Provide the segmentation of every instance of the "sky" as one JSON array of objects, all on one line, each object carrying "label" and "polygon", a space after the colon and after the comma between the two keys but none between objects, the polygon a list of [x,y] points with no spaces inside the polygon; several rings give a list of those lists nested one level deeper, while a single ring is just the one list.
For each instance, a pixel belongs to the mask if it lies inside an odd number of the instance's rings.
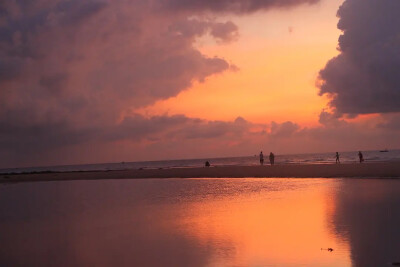
[{"label": "sky", "polygon": [[400,148],[400,16],[400,2],[396,0],[154,0],[5,0],[0,2],[0,168],[30,166],[240,156],[257,154],[261,150],[279,154]]}]

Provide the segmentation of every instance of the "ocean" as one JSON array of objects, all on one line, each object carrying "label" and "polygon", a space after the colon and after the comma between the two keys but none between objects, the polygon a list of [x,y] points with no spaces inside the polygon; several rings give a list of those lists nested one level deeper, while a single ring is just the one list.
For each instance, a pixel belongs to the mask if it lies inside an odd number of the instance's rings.
[{"label": "ocean", "polygon": [[[0,169],[0,173],[20,173],[43,172],[60,172],[83,171],[106,171],[117,170],[140,169],[178,168],[187,168],[200,167],[204,166],[205,161],[209,161],[212,166],[246,166],[259,165],[259,156],[256,154],[252,156],[217,158],[190,159],[155,161],[131,162],[106,163],[96,164],[67,165],[17,168],[10,168]],[[275,164],[324,164],[335,163],[335,151],[328,153],[317,153],[301,154],[275,155]],[[400,161],[400,149],[385,152],[377,151],[363,151],[364,158],[365,162],[377,162]],[[341,163],[353,163],[358,162],[358,151],[352,151],[348,152],[339,152]],[[269,152],[264,152],[265,163],[268,163],[268,156]]]}]

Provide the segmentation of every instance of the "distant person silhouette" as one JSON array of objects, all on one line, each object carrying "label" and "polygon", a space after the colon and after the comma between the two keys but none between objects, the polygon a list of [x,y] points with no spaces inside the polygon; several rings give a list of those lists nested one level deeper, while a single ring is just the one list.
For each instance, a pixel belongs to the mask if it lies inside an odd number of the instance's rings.
[{"label": "distant person silhouette", "polygon": [[264,156],[262,150],[259,155],[260,164],[263,165],[264,161]]},{"label": "distant person silhouette", "polygon": [[362,163],[364,160],[363,155],[361,151],[359,151],[358,154],[360,163]]},{"label": "distant person silhouette", "polygon": [[275,157],[273,153],[271,151],[269,156],[270,164],[273,165],[274,165],[274,161]]},{"label": "distant person silhouette", "polygon": [[209,161],[206,161],[205,163],[205,167],[210,167],[210,165]]},{"label": "distant person silhouette", "polygon": [[336,152],[336,163],[340,163],[340,156],[338,152]]}]

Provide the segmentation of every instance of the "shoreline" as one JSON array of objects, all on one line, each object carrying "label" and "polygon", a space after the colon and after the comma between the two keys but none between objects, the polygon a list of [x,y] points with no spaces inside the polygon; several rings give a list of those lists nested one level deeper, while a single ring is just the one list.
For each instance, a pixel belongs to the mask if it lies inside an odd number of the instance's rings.
[{"label": "shoreline", "polygon": [[290,164],[255,166],[224,166],[187,168],[144,169],[115,170],[111,171],[87,171],[65,172],[40,172],[13,174],[0,174],[0,183],[3,184],[25,182],[48,181],[87,180],[122,179],[181,178],[400,178],[400,166],[399,162],[378,162],[376,163],[369,163],[321,164]]}]

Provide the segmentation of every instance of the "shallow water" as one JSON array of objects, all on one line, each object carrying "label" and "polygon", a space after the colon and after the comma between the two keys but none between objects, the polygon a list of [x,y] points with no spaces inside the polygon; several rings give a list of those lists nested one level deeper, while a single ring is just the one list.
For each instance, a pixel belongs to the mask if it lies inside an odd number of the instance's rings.
[{"label": "shallow water", "polygon": [[[213,266],[390,266],[392,262],[400,261],[400,180],[373,179],[226,179],[161,179],[45,182],[1,185],[0,190],[0,266]],[[326,248],[334,248],[331,253]]]}]

